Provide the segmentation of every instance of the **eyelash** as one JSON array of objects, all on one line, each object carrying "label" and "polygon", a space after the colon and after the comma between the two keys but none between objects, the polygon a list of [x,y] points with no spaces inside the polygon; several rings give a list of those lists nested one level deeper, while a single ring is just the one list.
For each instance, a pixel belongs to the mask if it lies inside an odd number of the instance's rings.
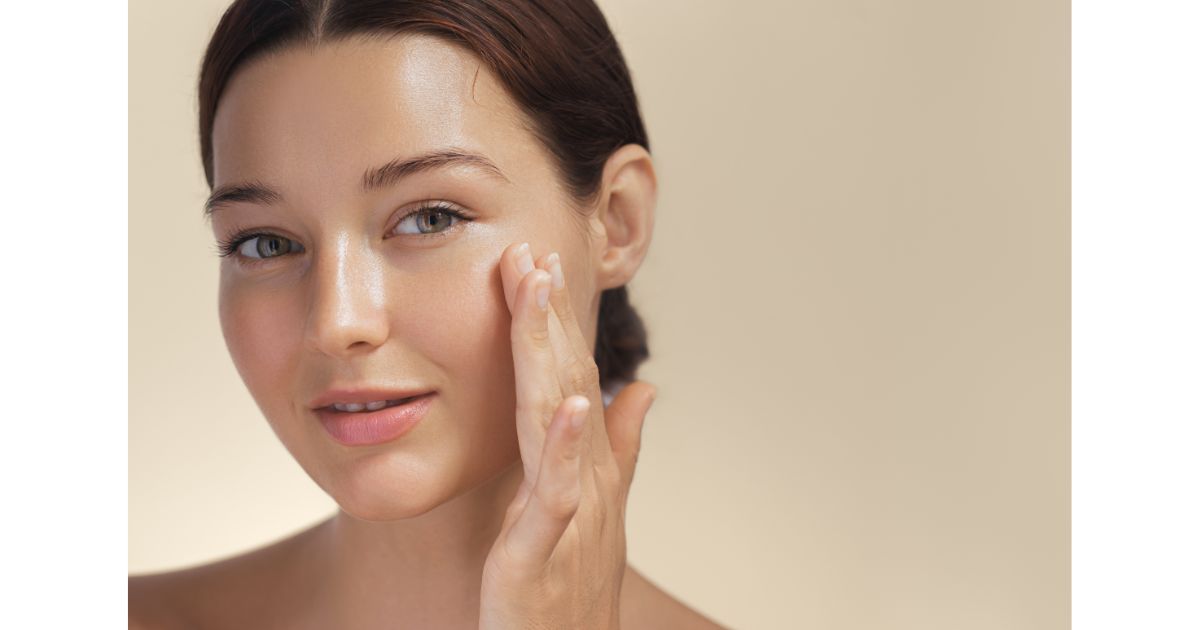
[{"label": "eyelash", "polygon": [[[219,239],[216,248],[217,255],[221,257],[236,256],[242,264],[253,266],[286,256],[286,254],[261,258],[255,258],[242,256],[236,252],[244,242],[257,237],[270,237],[287,238],[280,235],[258,229],[247,229],[235,233],[227,238]],[[435,202],[423,205],[405,215],[397,222],[397,226],[410,217],[417,215],[426,215],[438,213],[450,215],[458,220],[450,226],[442,231],[419,234],[412,234],[408,236],[432,237],[436,238],[448,236],[461,223],[473,219],[447,203],[441,202]]]}]

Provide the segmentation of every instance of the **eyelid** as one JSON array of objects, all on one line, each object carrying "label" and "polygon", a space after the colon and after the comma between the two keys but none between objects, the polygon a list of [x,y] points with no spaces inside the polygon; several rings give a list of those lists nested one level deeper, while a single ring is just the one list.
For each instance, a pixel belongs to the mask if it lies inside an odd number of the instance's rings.
[{"label": "eyelid", "polygon": [[[230,237],[219,239],[214,250],[219,257],[233,259],[237,264],[248,267],[253,267],[264,264],[268,264],[272,260],[285,258],[290,255],[306,252],[307,248],[299,241],[283,234],[262,228],[250,228],[235,231]],[[282,255],[267,257],[261,257],[247,256],[240,253],[241,248],[247,243],[256,238],[263,238],[265,237],[274,237],[283,239],[290,242],[295,250]]]},{"label": "eyelid", "polygon": [[[444,200],[428,199],[420,202],[411,210],[402,214],[400,218],[388,232],[389,236],[409,236],[423,238],[447,236],[459,230],[461,224],[474,220],[473,215],[456,204]],[[406,221],[424,214],[435,214],[437,213],[445,214],[455,218],[450,227],[438,232],[399,233],[395,230]]]}]

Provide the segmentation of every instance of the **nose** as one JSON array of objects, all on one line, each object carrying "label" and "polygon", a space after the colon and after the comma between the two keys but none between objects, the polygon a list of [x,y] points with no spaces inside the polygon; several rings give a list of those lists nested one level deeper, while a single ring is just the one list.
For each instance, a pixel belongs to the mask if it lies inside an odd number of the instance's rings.
[{"label": "nose", "polygon": [[354,241],[348,234],[342,234],[333,245],[314,253],[310,275],[311,299],[305,333],[307,346],[315,350],[335,358],[344,358],[370,351],[384,342],[389,334],[386,292],[383,261],[368,244]]}]

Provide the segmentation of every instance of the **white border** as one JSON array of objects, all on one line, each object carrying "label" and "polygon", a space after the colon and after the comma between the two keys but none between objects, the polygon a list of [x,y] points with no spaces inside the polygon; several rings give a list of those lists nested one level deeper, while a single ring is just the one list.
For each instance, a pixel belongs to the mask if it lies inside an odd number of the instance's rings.
[{"label": "white border", "polygon": [[126,628],[128,543],[127,426],[127,159],[127,78],[128,22],[124,2],[21,2],[4,4],[0,57],[3,96],[0,100],[0,182],[3,186],[2,298],[4,427],[0,472],[4,485],[1,628]]},{"label": "white border", "polygon": [[1073,6],[1073,417],[1073,620],[1078,628],[1200,628],[1200,489],[1200,299],[1200,36],[1200,12],[1196,3],[1153,0],[1144,2],[1082,1]]}]

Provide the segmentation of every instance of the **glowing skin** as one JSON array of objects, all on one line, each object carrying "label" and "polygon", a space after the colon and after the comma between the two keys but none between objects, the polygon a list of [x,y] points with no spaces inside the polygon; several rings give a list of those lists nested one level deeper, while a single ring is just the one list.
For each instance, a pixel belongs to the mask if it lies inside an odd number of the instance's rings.
[{"label": "glowing skin", "polygon": [[[578,273],[591,267],[589,247],[578,224],[573,223],[550,163],[535,139],[515,124],[519,114],[487,72],[466,52],[423,37],[407,45],[329,46],[314,54],[297,52],[252,64],[232,79],[220,102],[213,131],[215,185],[261,180],[285,196],[272,205],[238,203],[214,212],[212,226],[218,239],[244,228],[257,228],[298,241],[306,251],[263,260],[250,269],[229,258],[222,261],[219,318],[238,371],[277,435],[314,481],[359,519],[386,521],[417,516],[490,477],[518,455],[511,419],[515,402],[507,312],[497,267],[503,247],[520,239],[559,251],[583,313],[593,311],[594,280]],[[401,441],[380,448],[348,449],[331,441],[306,404],[330,386],[355,384],[411,385],[440,391],[426,418]],[[509,182],[470,166],[413,173],[389,188],[366,194],[359,192],[363,171],[395,159],[448,148],[487,155],[504,172]],[[451,202],[474,217],[437,234],[389,234],[402,216],[419,207],[423,199]],[[399,229],[417,232],[414,218]]]},{"label": "glowing skin", "polygon": [[[510,315],[499,270],[502,253],[514,243],[529,242],[540,269],[549,253],[558,252],[580,328],[593,345],[600,293],[630,281],[650,245],[656,184],[648,153],[633,144],[616,151],[606,164],[601,194],[585,219],[573,209],[548,154],[523,123],[523,116],[488,69],[466,50],[423,35],[383,41],[354,40],[285,52],[241,67],[220,100],[213,131],[215,189],[246,182],[264,183],[282,196],[274,201],[233,201],[214,209],[211,228],[219,241],[250,228],[294,241],[275,257],[250,261],[235,254],[221,260],[219,322],[239,373],[276,435],[308,474],[341,508],[333,518],[271,547],[239,559],[202,582],[214,601],[253,601],[263,619],[293,627],[471,627],[477,617],[481,567],[523,474],[514,419],[515,394]],[[433,405],[417,427],[391,443],[349,448],[330,439],[308,404],[327,388],[365,385],[438,390]],[[622,627],[655,627],[700,619],[627,567],[622,596]],[[363,172],[391,161],[447,149],[484,155],[504,174],[465,164],[419,171],[378,190],[362,191]],[[468,222],[438,214],[427,235],[417,234],[421,216],[399,220],[428,201],[443,202],[471,218]],[[266,583],[273,584],[270,602],[251,596]],[[253,240],[236,248],[245,255],[257,251]]]}]

